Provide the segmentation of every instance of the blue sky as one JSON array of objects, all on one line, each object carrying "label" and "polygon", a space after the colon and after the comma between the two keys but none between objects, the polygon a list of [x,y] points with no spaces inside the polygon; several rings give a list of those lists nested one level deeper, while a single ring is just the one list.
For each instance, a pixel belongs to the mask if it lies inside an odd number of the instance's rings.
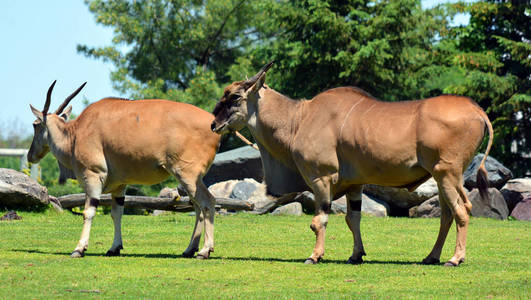
[{"label": "blue sky", "polygon": [[[82,99],[86,97],[91,103],[107,96],[123,96],[113,90],[109,76],[113,68],[111,64],[89,58],[77,53],[76,48],[77,44],[85,44],[89,46],[110,46],[113,35],[112,29],[96,24],[94,16],[89,11],[86,4],[81,0],[48,0],[44,1],[10,0],[2,0],[0,7],[0,38],[2,42],[0,48],[0,89],[3,95],[0,99],[0,135],[6,135],[13,130],[25,135],[32,134],[31,124],[34,118],[29,108],[30,103],[41,110],[44,104],[46,91],[53,80],[58,79],[52,98],[51,110],[55,110],[60,103],[83,82],[88,81],[87,85],[72,102],[74,113],[78,114],[83,110]],[[430,7],[445,1],[422,0],[423,7]],[[460,16],[458,23],[466,22],[466,17]]]}]

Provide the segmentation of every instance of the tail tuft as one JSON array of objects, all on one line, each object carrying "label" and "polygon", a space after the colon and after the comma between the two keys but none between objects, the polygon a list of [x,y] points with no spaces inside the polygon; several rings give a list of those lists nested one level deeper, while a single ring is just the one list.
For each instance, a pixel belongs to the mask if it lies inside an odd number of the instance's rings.
[{"label": "tail tuft", "polygon": [[488,188],[489,188],[488,175],[483,163],[482,163],[478,169],[476,180],[479,193],[482,199],[488,203],[490,203]]}]

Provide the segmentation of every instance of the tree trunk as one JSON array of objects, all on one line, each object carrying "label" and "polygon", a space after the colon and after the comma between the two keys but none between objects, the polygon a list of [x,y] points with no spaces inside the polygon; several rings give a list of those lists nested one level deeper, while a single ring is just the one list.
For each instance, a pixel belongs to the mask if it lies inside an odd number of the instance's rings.
[{"label": "tree trunk", "polygon": [[[134,207],[150,209],[154,209],[171,211],[186,212],[195,211],[192,204],[187,196],[178,199],[140,196],[133,196],[125,195],[125,207]],[[216,207],[218,207],[230,210],[253,210],[254,206],[251,202],[236,199],[222,198],[215,198],[216,202]],[[85,204],[85,194],[72,194],[59,197],[57,199],[63,208],[67,209],[82,206]],[[99,203],[100,205],[109,206],[111,205],[111,194],[105,194],[101,196]]]}]

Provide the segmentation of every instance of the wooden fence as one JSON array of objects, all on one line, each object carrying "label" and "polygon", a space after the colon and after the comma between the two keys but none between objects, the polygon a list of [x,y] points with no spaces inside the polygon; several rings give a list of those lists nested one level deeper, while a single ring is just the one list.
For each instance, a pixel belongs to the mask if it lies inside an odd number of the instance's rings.
[{"label": "wooden fence", "polygon": [[[25,149],[0,148],[0,156],[16,157],[20,158],[20,169],[21,171],[28,168],[28,164],[27,155],[28,151],[29,150]],[[30,176],[34,179],[38,179],[39,175],[39,165],[37,164],[32,164],[31,167],[31,174]]]}]

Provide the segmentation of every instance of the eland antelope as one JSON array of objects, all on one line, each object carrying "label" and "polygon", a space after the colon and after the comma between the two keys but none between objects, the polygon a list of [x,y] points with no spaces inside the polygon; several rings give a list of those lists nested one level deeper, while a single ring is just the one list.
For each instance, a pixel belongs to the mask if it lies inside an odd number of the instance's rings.
[{"label": "eland antelope", "polygon": [[111,193],[112,197],[111,217],[114,223],[114,240],[106,255],[111,256],[119,255],[122,248],[121,222],[124,206],[124,192],[127,184],[156,184],[173,175],[182,183],[194,205],[196,216],[195,225],[189,246],[182,254],[186,257],[192,257],[198,249],[203,227],[205,231],[204,247],[197,253],[197,258],[208,258],[214,247],[214,226],[215,200],[203,183],[202,179],[213,160],[219,145],[219,135],[213,133],[208,129],[214,117],[209,113],[192,105],[164,100],[130,100],[114,98],[105,98],[88,106],[75,120],[67,121],[72,107],[65,108],[86,84],[80,87],[64,101],[54,113],[48,113],[55,80],[48,90],[45,104],[42,112],[30,105],[32,112],[37,118],[33,124],[34,136],[28,155],[28,161],[36,163],[50,151],[58,160],[61,170],[68,169],[73,171],[86,193],[83,230],[79,242],[70,257],[82,257],[87,249],[92,221],[102,193]]},{"label": "eland antelope", "polygon": [[492,144],[492,126],[485,112],[468,97],[448,95],[413,101],[391,102],[380,101],[360,89],[352,87],[339,87],[322,92],[310,100],[295,101],[281,94],[264,84],[267,70],[271,67],[272,61],[250,79],[233,83],[226,87],[213,112],[215,118],[211,125],[213,131],[221,134],[247,126],[254,137],[260,150],[268,193],[281,194],[311,189],[316,198],[316,212],[310,226],[316,236],[316,242],[313,252],[305,263],[317,263],[324,255],[325,232],[332,200],[345,194],[347,198],[346,222],[353,235],[354,241],[353,252],[347,262],[354,264],[361,263],[365,254],[360,231],[362,189],[364,184],[376,184],[385,186],[404,187],[412,191],[432,176],[436,181],[439,189],[439,199],[442,213],[439,234],[432,251],[422,262],[428,264],[439,263],[442,248],[454,217],[457,229],[457,239],[454,255],[445,265],[456,266],[465,260],[466,238],[471,204],[462,185],[463,173],[480,145],[487,129],[489,138],[485,155],[477,174],[481,195],[486,198],[488,181],[484,163]]}]

